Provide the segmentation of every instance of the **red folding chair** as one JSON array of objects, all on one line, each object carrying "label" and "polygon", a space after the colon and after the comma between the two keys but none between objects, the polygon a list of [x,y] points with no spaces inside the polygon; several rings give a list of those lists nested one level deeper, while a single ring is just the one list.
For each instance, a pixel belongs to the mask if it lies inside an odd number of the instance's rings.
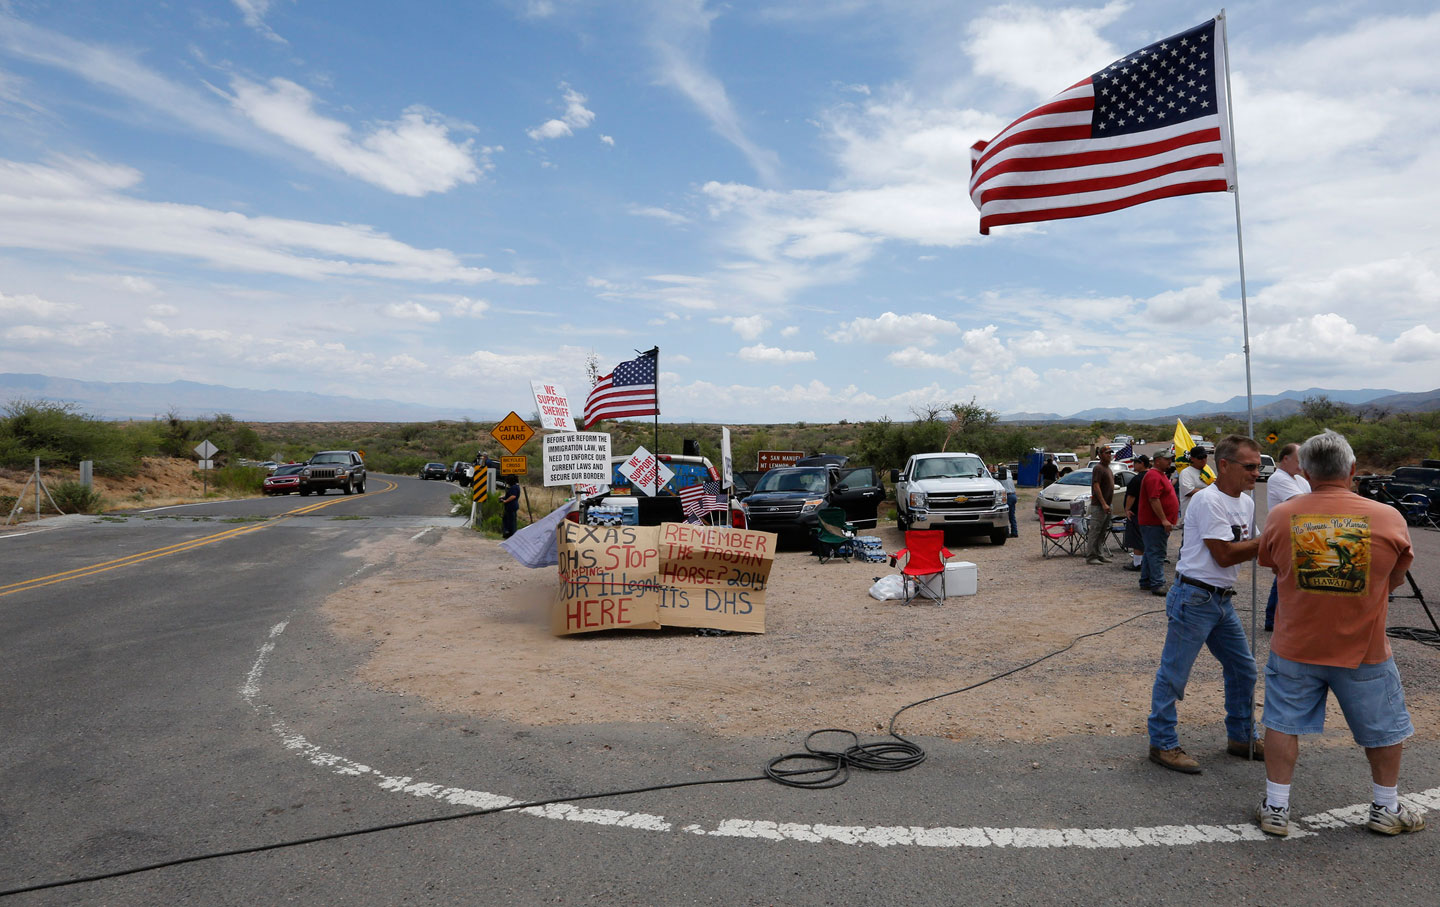
[{"label": "red folding chair", "polygon": [[[897,566],[897,560],[903,556],[906,560],[901,572],[905,598],[901,604],[909,604],[917,598],[925,598],[941,605],[946,597],[945,580],[946,560],[952,555],[944,546],[944,530],[907,530],[905,534],[905,546],[890,557],[891,566]],[[938,593],[933,582],[933,576],[939,575]]]}]

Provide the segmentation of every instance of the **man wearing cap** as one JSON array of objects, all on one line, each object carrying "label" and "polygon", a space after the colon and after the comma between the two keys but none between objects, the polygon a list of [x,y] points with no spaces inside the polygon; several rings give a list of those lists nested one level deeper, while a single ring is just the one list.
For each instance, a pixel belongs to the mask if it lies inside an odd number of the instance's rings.
[{"label": "man wearing cap", "polygon": [[[1244,492],[1254,488],[1261,462],[1259,446],[1253,439],[1231,434],[1215,446],[1220,473],[1214,483],[1199,490],[1192,498],[1187,528],[1176,566],[1176,579],[1166,599],[1167,632],[1152,692],[1152,707],[1148,722],[1150,760],[1173,771],[1195,774],[1202,770],[1198,762],[1178,746],[1176,702],[1183,698],[1193,663],[1203,645],[1208,647],[1222,665],[1228,754],[1250,759],[1254,735],[1253,698],[1257,670],[1244,629],[1231,603],[1239,564],[1255,558],[1259,543],[1254,537],[1254,500]],[[1264,759],[1264,747],[1255,741],[1252,758]]]},{"label": "man wearing cap", "polygon": [[1180,504],[1180,515],[1179,522],[1183,529],[1190,501],[1197,492],[1208,484],[1204,475],[1204,471],[1208,465],[1208,455],[1205,449],[1197,445],[1188,452],[1189,466],[1180,471],[1178,479],[1178,496]]},{"label": "man wearing cap", "polygon": [[1142,480],[1137,508],[1140,533],[1144,547],[1139,582],[1140,587],[1162,597],[1167,591],[1163,564],[1168,545],[1168,535],[1176,527],[1178,519],[1178,500],[1174,489],[1166,474],[1173,460],[1172,453],[1162,452],[1154,455],[1153,467],[1146,471]]}]

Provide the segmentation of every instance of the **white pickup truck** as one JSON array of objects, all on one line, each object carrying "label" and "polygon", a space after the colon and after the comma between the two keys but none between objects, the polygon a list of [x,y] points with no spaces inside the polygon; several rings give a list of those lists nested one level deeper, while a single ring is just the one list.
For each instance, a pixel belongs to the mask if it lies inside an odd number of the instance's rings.
[{"label": "white pickup truck", "polygon": [[975,534],[988,534],[993,545],[1003,545],[1010,534],[1005,488],[991,476],[981,457],[972,453],[920,453],[910,456],[903,469],[891,471],[897,504],[897,521],[900,529],[942,529]]}]

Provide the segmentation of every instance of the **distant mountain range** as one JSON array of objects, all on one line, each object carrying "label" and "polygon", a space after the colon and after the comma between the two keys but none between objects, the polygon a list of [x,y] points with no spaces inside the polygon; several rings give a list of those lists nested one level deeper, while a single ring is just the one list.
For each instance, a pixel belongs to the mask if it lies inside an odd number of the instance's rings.
[{"label": "distant mountain range", "polygon": [[[1440,409],[1440,389],[1416,393],[1402,393],[1386,389],[1365,389],[1353,390],[1311,388],[1303,390],[1289,390],[1276,394],[1257,394],[1253,396],[1254,413],[1257,418],[1284,417],[1299,412],[1305,398],[1323,396],[1335,403],[1368,409],[1395,412],[1430,411]],[[1224,402],[1198,400],[1170,407],[1150,409],[1114,407],[1091,408],[1066,416],[1054,413],[1038,413],[1026,412],[1002,414],[1001,421],[1069,422],[1086,423],[1094,421],[1161,422],[1176,418],[1197,418],[1227,416],[1246,416],[1246,400],[1245,396],[1236,396]]]},{"label": "distant mountain range", "polygon": [[[160,383],[86,381],[33,374],[0,373],[0,404],[14,400],[45,400],[75,404],[80,412],[106,419],[150,419],[174,411],[186,419],[226,412],[239,421],[262,422],[332,421],[413,422],[469,419],[486,422],[501,419],[505,412],[291,391],[245,389],[183,381]],[[1383,389],[1347,390],[1314,388],[1254,396],[1256,417],[1283,417],[1298,411],[1305,398],[1323,395],[1335,403],[1399,412],[1440,410],[1440,389],[1415,394]],[[1001,415],[1002,422],[1164,422],[1172,419],[1245,414],[1245,397],[1237,396],[1223,402],[1195,401],[1165,408],[1144,409],[1116,407],[1093,408],[1070,414],[1020,412]]]},{"label": "distant mountain range", "polygon": [[110,420],[149,419],[174,411],[186,419],[226,412],[239,421],[260,422],[337,421],[402,422],[473,419],[477,421],[495,421],[506,415],[502,412],[452,407],[436,407],[382,399],[368,399],[292,391],[243,389],[185,381],[161,383],[83,381],[32,374],[0,373],[0,403],[13,400],[40,400],[74,403],[80,412]]}]

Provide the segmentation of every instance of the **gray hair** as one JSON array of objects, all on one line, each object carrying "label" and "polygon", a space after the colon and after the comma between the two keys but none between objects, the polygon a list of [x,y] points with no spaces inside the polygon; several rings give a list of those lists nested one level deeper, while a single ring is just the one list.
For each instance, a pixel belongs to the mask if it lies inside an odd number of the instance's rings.
[{"label": "gray hair", "polygon": [[1306,440],[1299,448],[1299,459],[1302,469],[1314,480],[1323,481],[1341,479],[1348,479],[1355,462],[1353,450],[1345,437],[1329,429]]}]

